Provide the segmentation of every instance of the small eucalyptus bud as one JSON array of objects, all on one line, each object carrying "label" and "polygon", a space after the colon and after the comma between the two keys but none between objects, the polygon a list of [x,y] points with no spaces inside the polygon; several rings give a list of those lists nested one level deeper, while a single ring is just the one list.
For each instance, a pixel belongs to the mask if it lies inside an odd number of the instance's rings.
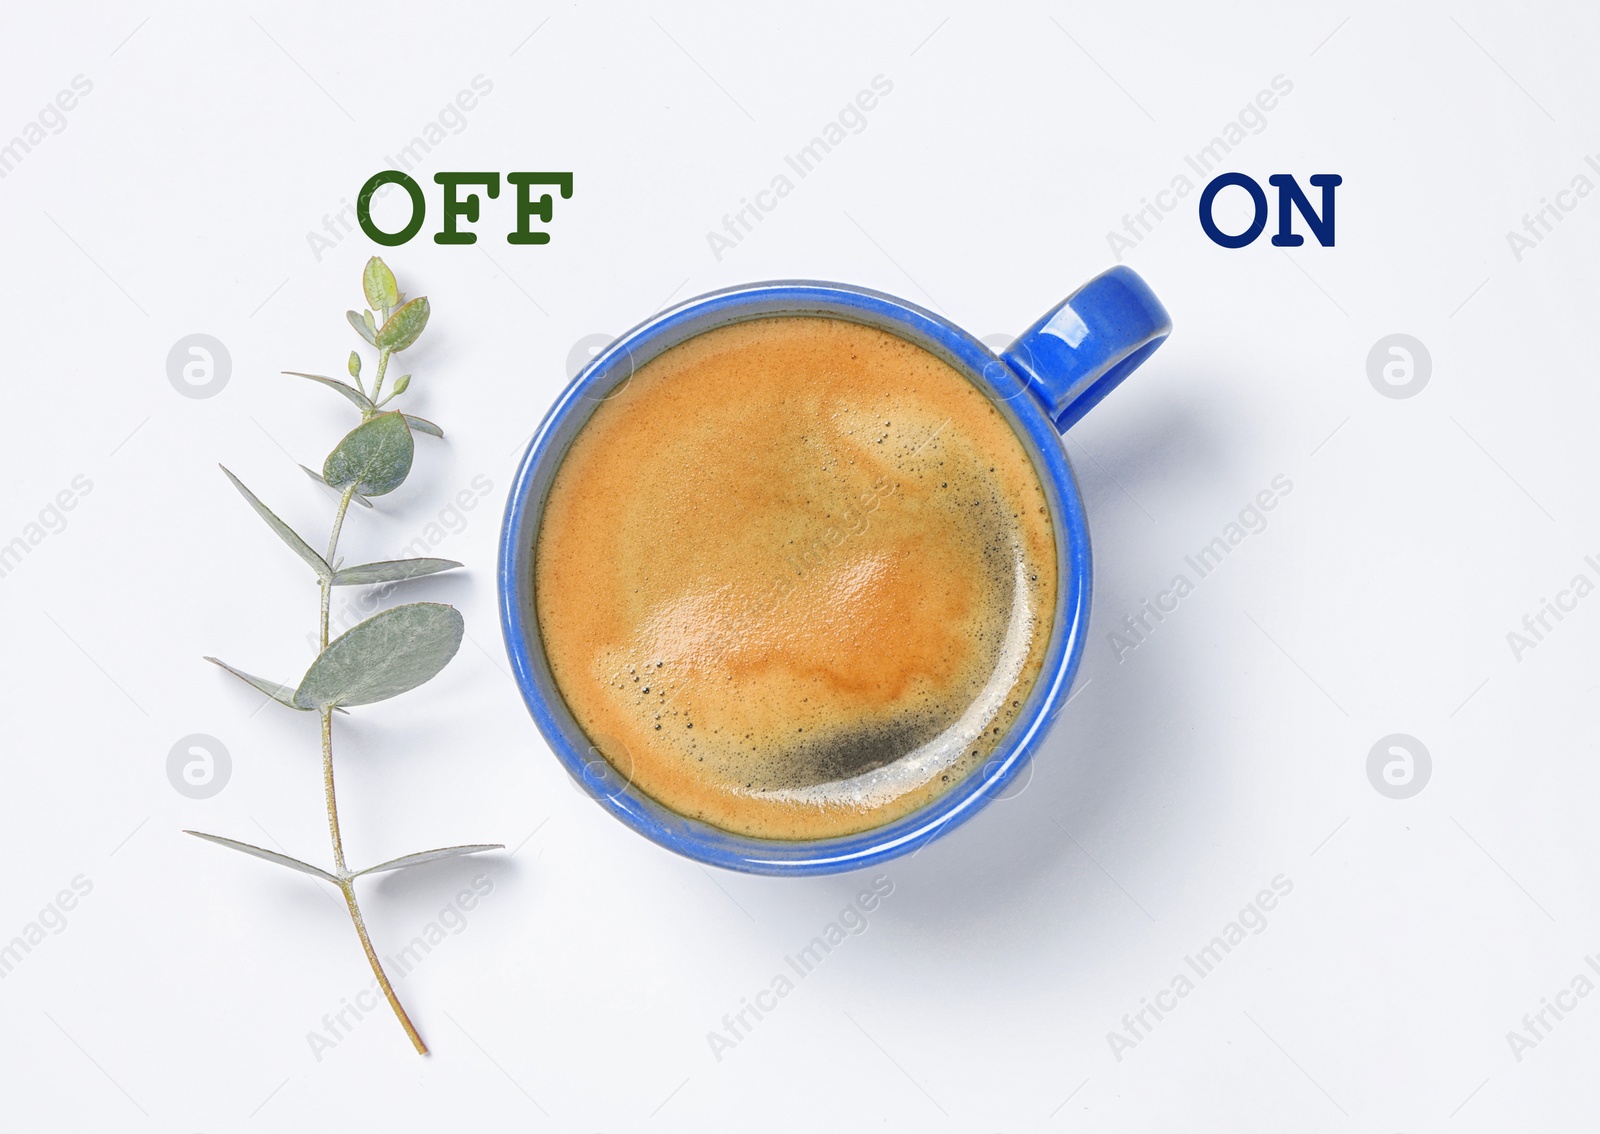
[{"label": "small eucalyptus bud", "polygon": [[411,374],[404,374],[398,379],[393,388],[393,395],[397,396],[405,392],[409,385],[411,378]]},{"label": "small eucalyptus bud", "polygon": [[359,356],[354,350],[350,354],[348,362],[348,372],[354,378],[360,379],[361,361]]}]

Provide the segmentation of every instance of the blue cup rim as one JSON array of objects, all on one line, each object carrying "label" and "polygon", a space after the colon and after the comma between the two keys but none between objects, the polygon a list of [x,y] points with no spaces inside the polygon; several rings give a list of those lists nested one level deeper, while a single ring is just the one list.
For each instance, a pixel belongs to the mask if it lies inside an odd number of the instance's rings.
[{"label": "blue cup rim", "polygon": [[[1091,597],[1091,553],[1084,505],[1057,426],[1019,374],[974,336],[938,315],[905,300],[866,288],[824,281],[782,280],[730,287],[686,300],[633,327],[594,357],[563,391],[528,443],[508,497],[499,546],[498,583],[502,632],[516,682],[535,724],[559,760],[591,797],[642,836],[698,862],[748,873],[805,876],[868,868],[915,850],[959,825],[1004,791],[1031,758],[1066,702],[1083,651]],[[784,314],[843,318],[894,333],[944,359],[991,396],[1026,445],[1048,499],[1056,538],[1058,578],[1056,611],[1039,676],[1018,716],[987,760],[944,794],[905,817],[856,834],[817,840],[773,840],[741,835],[678,814],[631,785],[593,748],[562,699],[544,659],[532,602],[532,550],[549,484],[575,434],[604,399],[622,388],[638,367],[670,348],[709,329]]]}]

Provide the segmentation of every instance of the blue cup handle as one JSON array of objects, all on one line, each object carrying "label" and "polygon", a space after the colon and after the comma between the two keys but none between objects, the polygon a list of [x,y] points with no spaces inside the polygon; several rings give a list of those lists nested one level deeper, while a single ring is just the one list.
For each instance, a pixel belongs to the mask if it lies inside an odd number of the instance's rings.
[{"label": "blue cup handle", "polygon": [[1030,391],[1043,405],[1059,431],[1065,432],[1134,370],[1170,335],[1172,319],[1141,276],[1125,266],[1116,266],[1089,281],[1029,328],[1001,354],[1002,360],[1022,377]]}]

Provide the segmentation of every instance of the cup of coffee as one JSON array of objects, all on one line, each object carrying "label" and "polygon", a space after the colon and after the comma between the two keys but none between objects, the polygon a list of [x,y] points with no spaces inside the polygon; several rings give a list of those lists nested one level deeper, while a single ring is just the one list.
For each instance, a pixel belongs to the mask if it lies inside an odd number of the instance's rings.
[{"label": "cup of coffee", "polygon": [[1088,524],[1060,435],[1154,351],[1171,331],[1167,312],[1136,273],[1119,266],[1096,277],[1046,314],[1000,355],[943,318],[890,295],[840,284],[788,280],[738,287],[687,301],[634,328],[598,354],[565,391],[533,437],[511,490],[500,543],[499,594],[504,635],[518,685],[540,732],[577,782],[615,816],[657,843],[704,863],[763,874],[816,874],[863,868],[915,849],[974,814],[1023,768],[1067,700],[1087,629],[1091,578]]}]

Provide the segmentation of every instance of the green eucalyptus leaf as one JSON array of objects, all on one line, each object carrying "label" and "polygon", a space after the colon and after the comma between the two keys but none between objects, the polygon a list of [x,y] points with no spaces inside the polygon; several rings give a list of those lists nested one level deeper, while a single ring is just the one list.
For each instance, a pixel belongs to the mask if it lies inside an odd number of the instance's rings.
[{"label": "green eucalyptus leaf", "polygon": [[[319,484],[331,488],[321,474],[303,464],[298,466],[313,480]],[[352,500],[371,510],[375,505],[358,493],[352,495]],[[337,570],[337,564],[334,564],[335,570]]]},{"label": "green eucalyptus leaf", "polygon": [[413,431],[420,432],[440,438],[444,437],[443,429],[431,421],[409,414],[402,414],[407,423]]},{"label": "green eucalyptus leaf", "polygon": [[408,580],[454,569],[463,566],[459,562],[436,558],[413,558],[404,560],[378,561],[354,566],[336,571],[331,580],[333,586],[356,585],[367,585]]},{"label": "green eucalyptus leaf", "polygon": [[353,873],[350,877],[354,877],[406,868],[448,858],[504,848],[503,844],[477,844],[450,847],[409,854]]},{"label": "green eucalyptus leaf", "polygon": [[283,540],[293,550],[322,578],[331,578],[332,571],[327,562],[296,533],[266,506],[225,467],[219,466],[232,483],[263,519]]},{"label": "green eucalyptus leaf", "polygon": [[307,711],[293,701],[294,687],[284,685],[246,673],[214,657],[206,656],[204,659],[221,668],[275,701],[298,711]]},{"label": "green eucalyptus leaf", "polygon": [[414,454],[414,442],[404,416],[398,413],[381,413],[364,422],[346,435],[325,461],[323,477],[329,486],[341,491],[354,486],[356,492],[365,496],[380,496],[392,491],[403,483],[410,470]]},{"label": "green eucalyptus leaf", "polygon": [[299,871],[338,885],[340,880],[331,873],[289,856],[234,840],[191,830],[185,830],[184,833]]},{"label": "green eucalyptus leaf", "polygon": [[411,379],[411,374],[404,374],[395,383],[390,397],[402,395],[409,386]]},{"label": "green eucalyptus leaf", "polygon": [[375,346],[401,352],[414,343],[425,328],[430,314],[427,297],[420,297],[405,304],[394,312],[376,333]]},{"label": "green eucalyptus leaf", "polygon": [[363,275],[363,290],[368,303],[373,309],[387,309],[395,307],[398,301],[398,295],[395,277],[385,263],[379,257],[372,257],[366,264]]},{"label": "green eucalyptus leaf", "polygon": [[351,377],[359,380],[361,367],[361,360],[359,354],[355,351],[351,351],[349,357],[347,364],[347,369]]},{"label": "green eucalyptus leaf", "polygon": [[464,633],[463,618],[455,608],[444,604],[422,602],[390,608],[360,623],[333,641],[312,663],[294,696],[295,704],[307,709],[363,705],[389,699],[425,683],[442,670],[458,650]]},{"label": "green eucalyptus leaf", "polygon": [[[370,412],[375,408],[373,403],[365,394],[343,381],[324,376],[301,372],[286,372],[286,375],[302,377],[324,385],[338,392],[364,412]],[[356,357],[352,351],[352,358]]]},{"label": "green eucalyptus leaf", "polygon": [[350,309],[347,313],[347,319],[356,332],[371,345],[376,345],[375,340],[376,334],[369,312],[365,317]]}]

